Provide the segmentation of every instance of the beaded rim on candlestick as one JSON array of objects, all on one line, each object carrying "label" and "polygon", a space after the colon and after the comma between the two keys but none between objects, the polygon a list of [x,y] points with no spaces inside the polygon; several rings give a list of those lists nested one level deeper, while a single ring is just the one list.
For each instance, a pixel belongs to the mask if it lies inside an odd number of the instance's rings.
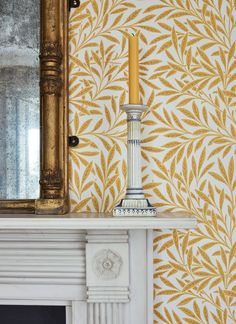
[{"label": "beaded rim on candlestick", "polygon": [[145,198],[142,185],[141,166],[141,155],[140,136],[141,118],[141,114],[149,108],[145,105],[137,104],[127,104],[120,107],[125,111],[127,115],[127,126],[128,130],[127,145],[127,167],[128,183],[125,198],[121,200],[120,204],[113,209],[113,216],[132,216],[136,217],[143,216],[141,217],[149,216],[156,216],[157,213],[156,208],[151,205],[149,201]]}]

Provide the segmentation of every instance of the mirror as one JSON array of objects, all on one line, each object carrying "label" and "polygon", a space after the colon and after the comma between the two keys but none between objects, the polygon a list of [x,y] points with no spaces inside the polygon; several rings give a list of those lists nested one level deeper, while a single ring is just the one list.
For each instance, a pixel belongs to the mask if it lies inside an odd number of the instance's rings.
[{"label": "mirror", "polygon": [[39,58],[40,36],[40,1],[30,0],[14,0],[10,1],[6,0],[0,0],[0,111],[0,199],[30,199],[39,197],[39,134],[40,113],[39,96]]},{"label": "mirror", "polygon": [[62,214],[68,212],[68,179],[67,175],[68,165],[68,11],[68,1],[62,0],[0,0],[0,130],[0,214],[30,213],[43,214]]}]

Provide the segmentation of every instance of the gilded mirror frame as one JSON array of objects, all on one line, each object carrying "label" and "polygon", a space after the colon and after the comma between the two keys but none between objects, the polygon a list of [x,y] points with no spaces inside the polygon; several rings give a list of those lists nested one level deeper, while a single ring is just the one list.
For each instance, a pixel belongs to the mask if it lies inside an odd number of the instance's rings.
[{"label": "gilded mirror frame", "polygon": [[40,31],[40,185],[40,196],[38,199],[14,200],[0,200],[0,213],[63,214],[68,211],[68,178],[67,174],[68,154],[68,2],[64,0],[41,0]]}]

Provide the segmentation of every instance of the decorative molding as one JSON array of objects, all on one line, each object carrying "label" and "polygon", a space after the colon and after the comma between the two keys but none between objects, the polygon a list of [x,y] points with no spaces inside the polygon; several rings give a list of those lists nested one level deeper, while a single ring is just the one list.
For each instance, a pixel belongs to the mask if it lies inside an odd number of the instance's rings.
[{"label": "decorative molding", "polygon": [[41,53],[40,55],[41,61],[44,61],[45,59],[56,60],[59,66],[61,64],[62,58],[63,57],[62,52],[61,46],[59,42],[46,41],[42,43],[41,49]]},{"label": "decorative molding", "polygon": [[78,285],[85,285],[85,233],[76,231],[69,231],[65,233],[61,231],[44,231],[40,233],[33,231],[24,232],[12,231],[6,231],[1,233],[0,238],[0,284],[5,284],[9,282],[16,284],[48,284],[69,285],[73,284]]},{"label": "decorative molding", "polygon": [[[47,215],[51,215],[53,212],[53,215],[61,214],[65,214],[68,209],[68,198],[57,199],[53,196],[53,192],[51,196],[48,193],[49,198],[45,199],[46,198],[38,199],[35,202],[35,213],[38,215],[42,215],[40,214]],[[57,219],[60,220],[60,218]],[[35,216],[38,217],[40,216]]]},{"label": "decorative molding", "polygon": [[53,95],[60,96],[61,94],[62,82],[61,73],[62,51],[59,42],[46,42],[42,44],[40,57],[41,63],[41,88],[40,86],[41,91],[41,95]]},{"label": "decorative molding", "polygon": [[0,299],[23,299],[27,300],[42,299],[67,300],[78,299],[85,300],[86,275],[85,256],[85,231],[73,230],[39,230],[18,230],[5,230],[0,232]]},{"label": "decorative molding", "polygon": [[125,204],[129,204],[130,202],[132,205],[131,201],[134,201],[133,205],[138,205],[140,201],[136,200],[137,201],[127,199],[123,199],[122,201],[122,205],[119,205],[113,209],[113,216],[124,217],[134,217],[132,216],[141,217],[155,217],[156,215],[156,210],[154,207],[150,207],[149,208],[148,203],[145,199],[144,201],[146,201],[146,206],[142,207],[140,206],[134,207],[126,207]]},{"label": "decorative molding", "polygon": [[62,81],[61,78],[58,77],[58,78],[50,76],[46,76],[48,77],[42,77],[41,82],[42,83],[41,88],[41,94],[44,95],[55,95],[60,96],[61,94]]},{"label": "decorative molding", "polygon": [[95,288],[87,287],[87,302],[90,303],[129,303],[130,299],[130,292],[128,287],[118,287],[120,288],[114,287],[99,287]]},{"label": "decorative molding", "polygon": [[129,283],[128,248],[128,243],[101,243],[97,244],[91,243],[86,243],[86,267],[87,287],[99,289],[103,291],[104,287],[110,287],[112,290],[114,287],[121,288],[128,287]]},{"label": "decorative molding", "polygon": [[88,324],[136,324],[134,323],[129,322],[125,313],[125,305],[121,303],[92,303],[88,304]]},{"label": "decorative molding", "polygon": [[[92,303],[103,303],[105,302],[114,303],[118,302],[125,303],[129,302],[129,262],[128,243],[123,241],[127,239],[127,231],[119,231],[115,236],[113,232],[108,231],[106,236],[102,231],[89,231],[86,237],[87,241],[86,248],[86,267],[87,289],[87,302]],[[114,238],[115,242],[111,242],[112,237]],[[109,240],[105,239],[108,234]]]},{"label": "decorative molding", "polygon": [[[108,213],[70,213],[59,217],[55,215],[51,215],[47,214],[47,209],[49,204],[49,211],[58,208],[58,209],[62,208],[65,203],[64,201],[51,199],[45,201],[44,198],[36,208],[43,208],[45,215],[41,216],[42,217],[26,214],[18,214],[17,216],[4,214],[0,218],[0,229],[33,229],[37,230],[48,229],[54,230],[59,229],[84,229],[88,230],[87,235],[87,241],[91,243],[120,243],[127,242],[128,238],[126,230],[133,229],[194,229],[197,225],[197,220],[193,215],[182,212],[175,212],[177,213],[168,212],[158,213],[158,215],[154,217],[112,217],[112,215]],[[50,204],[54,204],[51,207]],[[109,230],[108,234],[106,230]]]},{"label": "decorative molding", "polygon": [[29,200],[0,200],[0,219],[3,215],[4,218],[4,214],[16,214],[24,212],[28,214],[34,214],[35,212],[35,200],[33,199]]},{"label": "decorative molding", "polygon": [[67,107],[67,92],[68,66],[67,57],[68,9],[68,5],[66,1],[58,0],[52,0],[48,2],[47,0],[42,0],[41,37],[40,61],[41,67],[40,90],[41,88],[41,128],[42,132],[41,141],[41,154],[40,199],[36,200],[35,208],[36,214],[62,214],[68,211],[68,185],[67,172],[68,150],[68,139],[67,130],[68,126]]},{"label": "decorative molding", "polygon": [[122,258],[120,256],[116,251],[112,251],[111,249],[103,249],[99,251],[98,251],[94,257],[92,266],[94,273],[98,276],[96,277],[101,278],[104,280],[108,280],[115,279],[119,277],[120,272],[123,262]]},{"label": "decorative molding", "polygon": [[[95,230],[91,229],[87,232],[86,238],[87,242],[92,243],[128,243],[128,240],[129,238],[127,230],[121,230],[110,227],[109,230],[110,231],[100,229],[98,230],[94,228],[94,229]],[[88,225],[87,228],[89,229]],[[107,220],[109,219],[108,217]]]},{"label": "decorative molding", "polygon": [[[6,224],[1,223],[4,219],[0,217],[0,304],[37,305],[47,304],[56,305],[66,305],[68,324],[152,324],[152,311],[149,315],[151,307],[150,303],[152,296],[147,297],[147,292],[152,295],[152,278],[147,279],[148,269],[153,269],[152,244],[151,230],[148,240],[146,230],[134,230],[114,229],[119,218],[111,218],[116,220],[110,229],[111,223],[108,218],[107,228],[82,230],[79,223],[70,223],[70,229],[65,222],[65,217],[51,216],[32,217],[28,215],[31,225],[36,222],[30,230],[25,223],[26,215],[22,219],[20,214],[17,222],[17,218],[10,215]],[[110,261],[116,265],[114,274],[103,277],[103,269],[112,269]],[[97,263],[102,266],[102,272],[93,269],[93,262]],[[41,228],[43,223],[47,223],[49,219],[52,225],[46,229]],[[82,226],[89,225],[89,218]],[[56,228],[61,221],[62,225],[61,229]],[[14,229],[9,227],[13,224],[15,225]],[[125,223],[122,218],[120,223]],[[95,224],[99,224],[98,218]],[[40,226],[38,220],[42,221]],[[72,213],[68,218],[73,217]],[[134,223],[135,218],[131,218]],[[106,219],[100,219],[102,222]]]},{"label": "decorative molding", "polygon": [[[54,170],[48,169],[50,170],[42,170],[41,178],[40,182],[42,189],[45,187],[54,191],[55,190],[60,190],[62,185],[62,180],[61,171],[59,170]],[[52,196],[51,198],[57,198]]]},{"label": "decorative molding", "polygon": [[133,112],[133,111],[128,115],[127,116],[127,122],[132,122],[134,121],[141,122],[141,116],[142,112]]}]

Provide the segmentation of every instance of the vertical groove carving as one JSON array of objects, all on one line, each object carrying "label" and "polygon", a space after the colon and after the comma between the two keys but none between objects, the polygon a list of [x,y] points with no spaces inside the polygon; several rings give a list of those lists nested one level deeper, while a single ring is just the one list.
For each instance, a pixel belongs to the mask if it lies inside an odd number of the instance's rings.
[{"label": "vertical groove carving", "polygon": [[89,303],[88,306],[88,324],[129,324],[124,322],[124,304],[122,303]]}]

